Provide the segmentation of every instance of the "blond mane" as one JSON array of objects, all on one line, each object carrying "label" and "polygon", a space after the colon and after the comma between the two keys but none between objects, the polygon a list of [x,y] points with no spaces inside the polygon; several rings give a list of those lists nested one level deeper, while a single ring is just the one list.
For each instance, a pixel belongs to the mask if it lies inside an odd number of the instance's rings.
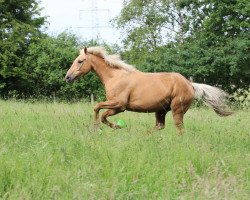
[{"label": "blond mane", "polygon": [[[103,58],[107,64],[111,67],[123,69],[127,71],[134,71],[137,69],[133,66],[128,64],[122,60],[121,60],[120,56],[116,54],[112,55],[108,55],[108,54],[104,47],[100,47],[96,46],[97,47],[88,47],[87,50],[90,53],[99,57]],[[82,51],[84,51],[83,49]]]}]

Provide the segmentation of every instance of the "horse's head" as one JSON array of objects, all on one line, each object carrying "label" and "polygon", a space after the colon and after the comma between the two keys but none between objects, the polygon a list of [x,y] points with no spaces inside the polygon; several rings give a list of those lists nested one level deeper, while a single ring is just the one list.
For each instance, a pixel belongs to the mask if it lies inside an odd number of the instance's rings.
[{"label": "horse's head", "polygon": [[86,46],[83,50],[78,50],[80,51],[80,55],[75,59],[72,65],[68,71],[65,77],[65,81],[69,83],[70,82],[72,82],[81,76],[88,73],[91,69],[91,64],[88,58],[88,54]]}]

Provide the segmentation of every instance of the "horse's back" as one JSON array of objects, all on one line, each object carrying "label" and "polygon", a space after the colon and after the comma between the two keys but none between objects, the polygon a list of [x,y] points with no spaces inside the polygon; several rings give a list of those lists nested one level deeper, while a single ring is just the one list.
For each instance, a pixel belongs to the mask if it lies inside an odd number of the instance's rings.
[{"label": "horse's back", "polygon": [[184,76],[179,73],[173,72],[159,72],[157,73],[142,73],[141,76],[142,78],[139,76],[136,78],[138,82],[145,83],[146,81],[150,83],[154,83],[159,87],[165,88],[164,89],[164,91],[168,91],[172,93],[171,96],[173,96],[185,93],[188,94],[193,94],[194,92],[193,87],[190,81],[184,77]]}]

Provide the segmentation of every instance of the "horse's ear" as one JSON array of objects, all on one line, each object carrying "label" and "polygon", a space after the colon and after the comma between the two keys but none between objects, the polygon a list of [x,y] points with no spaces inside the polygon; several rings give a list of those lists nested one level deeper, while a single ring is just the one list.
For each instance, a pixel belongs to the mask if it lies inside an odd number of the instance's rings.
[{"label": "horse's ear", "polygon": [[88,54],[86,46],[84,49],[84,53],[87,54]]}]

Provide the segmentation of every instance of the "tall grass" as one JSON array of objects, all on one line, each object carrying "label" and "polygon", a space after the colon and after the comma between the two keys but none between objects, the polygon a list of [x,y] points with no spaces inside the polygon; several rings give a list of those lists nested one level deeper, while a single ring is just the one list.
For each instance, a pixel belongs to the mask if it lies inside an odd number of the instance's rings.
[{"label": "tall grass", "polygon": [[99,131],[94,131],[92,105],[84,103],[67,104],[63,103],[28,103],[12,101],[0,101],[0,199],[7,199],[249,199],[250,157],[250,119],[249,110],[239,111],[233,116],[225,118],[220,118],[211,110],[203,108],[189,110],[185,117],[185,127],[186,131],[183,136],[177,136],[170,112],[168,115],[165,130],[154,132],[152,128],[155,123],[154,115],[126,112],[110,118],[111,122],[120,119],[126,120],[127,127],[119,130],[113,130],[103,125]]}]

